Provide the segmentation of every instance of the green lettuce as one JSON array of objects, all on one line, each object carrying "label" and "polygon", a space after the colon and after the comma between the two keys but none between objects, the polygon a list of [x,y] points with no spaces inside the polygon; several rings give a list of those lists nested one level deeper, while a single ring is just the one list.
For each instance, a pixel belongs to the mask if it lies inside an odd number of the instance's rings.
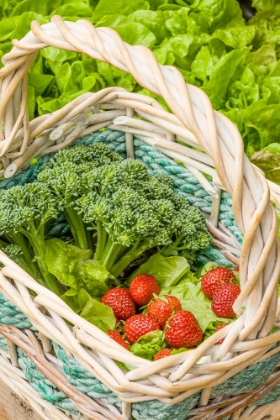
[{"label": "green lettuce", "polygon": [[114,328],[116,321],[112,309],[103,304],[99,301],[106,291],[109,290],[110,281],[112,277],[110,273],[96,261],[90,259],[92,252],[91,250],[84,250],[70,244],[68,244],[57,238],[52,238],[46,242],[46,254],[45,259],[50,273],[54,274],[61,284],[67,287],[67,290],[61,297],[75,312],[79,314],[85,319],[97,326],[104,331]]},{"label": "green lettuce", "polygon": [[221,318],[217,317],[212,311],[211,307],[212,301],[205,297],[201,289],[201,283],[200,278],[208,271],[215,267],[215,264],[211,262],[200,268],[195,274],[191,272],[190,267],[186,259],[178,256],[164,257],[159,254],[154,254],[149,260],[141,265],[131,276],[129,282],[137,275],[145,273],[154,276],[157,280],[160,286],[160,297],[167,295],[171,295],[176,297],[180,300],[183,310],[191,311],[196,318],[203,332],[209,335],[213,334],[217,325],[221,323],[230,323],[231,319]]},{"label": "green lettuce", "polygon": [[163,331],[158,330],[149,333],[139,338],[136,343],[131,346],[130,351],[137,356],[145,358],[149,360],[154,360],[154,356],[162,349],[166,347]]},{"label": "green lettuce", "polygon": [[[143,45],[151,48],[160,64],[176,66],[182,73],[187,83],[201,87],[211,99],[214,108],[228,117],[238,128],[243,138],[246,152],[250,159],[256,153],[264,150],[269,144],[278,142],[280,134],[279,110],[280,96],[280,8],[278,0],[253,0],[253,5],[259,12],[246,23],[242,16],[242,11],[237,0],[138,0],[134,2],[127,0],[74,0],[58,0],[38,2],[31,0],[4,0],[0,6],[1,29],[0,38],[0,57],[11,50],[13,38],[20,39],[29,31],[31,22],[36,19],[42,24],[50,21],[52,15],[59,14],[66,20],[76,21],[85,17],[97,27],[107,26],[115,29],[124,40],[133,45]],[[108,86],[119,86],[128,90],[155,97],[167,109],[165,102],[138,85],[130,75],[105,63],[101,63],[79,53],[63,51],[50,47],[41,51],[29,71],[28,108],[30,118],[47,113],[54,112],[85,92],[96,92]],[[270,156],[269,161],[270,170],[265,172],[269,178],[279,182],[277,175],[278,165],[277,158]]]}]

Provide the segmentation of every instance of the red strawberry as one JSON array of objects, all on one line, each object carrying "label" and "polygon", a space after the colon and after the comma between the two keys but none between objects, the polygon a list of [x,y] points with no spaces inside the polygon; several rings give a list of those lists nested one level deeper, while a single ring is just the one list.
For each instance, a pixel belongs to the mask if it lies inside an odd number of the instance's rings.
[{"label": "red strawberry", "polygon": [[[220,324],[216,326],[215,332],[216,332],[222,329],[228,325],[229,324]],[[224,339],[224,338],[215,343],[216,345],[221,344],[223,343]]]},{"label": "red strawberry", "polygon": [[148,304],[153,297],[153,293],[157,295],[160,293],[160,288],[155,277],[146,274],[142,274],[135,277],[131,282],[129,290],[134,301],[138,306],[144,306]]},{"label": "red strawberry", "polygon": [[101,301],[104,304],[112,308],[113,311],[116,318],[119,319],[125,320],[135,314],[136,310],[135,305],[130,294],[128,290],[121,288],[114,288],[105,293]]},{"label": "red strawberry", "polygon": [[240,270],[239,266],[238,266],[234,268],[233,271],[237,272],[241,271]]},{"label": "red strawberry", "polygon": [[203,335],[202,331],[196,319],[192,313],[187,311],[182,310],[177,312],[176,312],[169,322],[169,325],[165,328],[166,340],[168,344],[176,349],[183,348],[189,348],[194,346],[201,342]]},{"label": "red strawberry", "polygon": [[139,338],[148,333],[156,330],[160,330],[160,328],[156,321],[144,315],[140,314],[131,317],[126,321],[124,329],[126,335],[126,339],[131,343],[135,343]]},{"label": "red strawberry", "polygon": [[160,326],[162,328],[164,327],[167,321],[172,314],[173,309],[174,309],[176,313],[178,310],[182,310],[182,307],[180,302],[176,297],[170,296],[164,296],[164,297],[167,301],[167,302],[159,298],[152,302],[150,304],[147,310],[147,314],[149,317],[154,319]]},{"label": "red strawberry", "polygon": [[211,270],[205,274],[202,278],[201,282],[201,286],[202,290],[206,297],[210,298],[211,300],[213,297],[213,293],[216,287],[220,284],[226,283],[235,282],[235,278],[233,272],[229,269],[225,267],[218,267]]},{"label": "red strawberry", "polygon": [[167,348],[163,348],[165,349],[161,349],[155,356],[154,359],[155,361],[166,357],[170,355],[173,349]]},{"label": "red strawberry", "polygon": [[231,318],[235,318],[236,316],[235,312],[234,312],[232,307],[235,301],[240,293],[240,287],[235,284],[220,284],[215,290],[213,295],[212,310],[218,317]]},{"label": "red strawberry", "polygon": [[108,335],[115,341],[126,349],[129,350],[129,345],[125,342],[120,333],[117,332],[113,330],[108,330]]}]

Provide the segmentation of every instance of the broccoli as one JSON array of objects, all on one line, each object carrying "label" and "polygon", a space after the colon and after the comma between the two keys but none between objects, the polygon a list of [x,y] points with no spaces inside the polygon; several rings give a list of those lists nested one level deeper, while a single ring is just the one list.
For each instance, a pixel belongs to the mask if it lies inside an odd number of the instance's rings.
[{"label": "broccoli", "polygon": [[17,186],[5,191],[1,191],[0,214],[0,236],[4,242],[0,247],[12,244],[18,247],[7,250],[22,267],[41,283],[60,295],[59,287],[54,276],[49,272],[45,260],[45,242],[49,226],[61,219],[62,214],[69,225],[75,245],[83,249],[92,249],[92,258],[100,263],[117,279],[130,264],[148,252],[159,252],[166,256],[175,255],[183,255],[192,263],[197,252],[211,244],[211,236],[206,227],[204,217],[199,209],[189,205],[186,199],[174,192],[173,180],[164,175],[151,176],[143,163],[130,159],[123,159],[102,143],[89,146],[75,146],[61,151],[42,167],[34,183]]},{"label": "broccoli", "polygon": [[[22,186],[16,186],[8,190],[1,191],[0,210],[0,234],[3,239],[9,243],[14,244],[19,246],[23,255],[24,260],[27,266],[32,266],[34,260],[39,268],[36,277],[37,281],[46,286],[51,290],[60,295],[60,291],[55,277],[48,271],[45,259],[45,226],[48,221],[58,216],[60,210],[57,201],[48,188],[43,183],[35,182],[34,183],[26,184]],[[33,264],[32,274],[35,267]]]},{"label": "broccoli", "polygon": [[81,197],[76,200],[76,210],[82,215],[84,222],[96,232],[97,242],[94,257],[117,278],[127,266],[148,250],[155,247],[166,256],[183,253],[192,262],[197,251],[208,246],[211,242],[211,237],[205,225],[204,217],[198,209],[191,207],[185,199],[171,189],[172,181],[165,182],[167,178],[162,176],[156,177],[149,175],[145,165],[135,160],[128,159],[119,163],[115,163],[94,169],[83,175],[81,183],[84,184],[84,192]]},{"label": "broccoli", "polygon": [[42,167],[37,179],[48,186],[57,200],[71,231],[76,245],[84,249],[92,249],[92,241],[90,233],[83,221],[81,216],[77,212],[74,207],[75,200],[82,194],[86,183],[82,182],[82,175],[89,172],[94,168],[104,165],[109,165],[113,162],[117,162],[121,161],[121,157],[116,153],[112,152],[108,147],[102,144],[87,146],[80,145],[63,150],[57,153],[52,160]]}]

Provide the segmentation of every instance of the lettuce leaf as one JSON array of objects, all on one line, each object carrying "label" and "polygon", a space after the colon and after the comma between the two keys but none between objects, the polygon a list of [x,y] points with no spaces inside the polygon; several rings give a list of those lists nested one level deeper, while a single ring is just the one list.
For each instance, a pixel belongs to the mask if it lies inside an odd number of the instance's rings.
[{"label": "lettuce leaf", "polygon": [[145,358],[149,360],[154,360],[154,356],[162,349],[166,347],[166,344],[164,339],[164,335],[163,331],[158,330],[149,333],[139,338],[138,341],[131,346],[130,351],[137,356]]},{"label": "lettuce leaf", "polygon": [[139,266],[139,268],[133,272],[129,279],[129,282],[136,276],[140,274],[146,274],[153,275],[157,280],[161,288],[170,287],[176,285],[185,274],[190,271],[190,266],[187,260],[183,257],[177,256],[165,257],[158,253],[150,257],[148,261]]},{"label": "lettuce leaf", "polygon": [[128,281],[129,283],[136,275],[143,274],[149,274],[154,276],[157,280],[160,286],[160,296],[169,295],[175,296],[180,300],[183,309],[192,312],[196,318],[203,332],[209,334],[214,332],[216,326],[220,323],[227,323],[232,321],[229,319],[217,317],[212,311],[211,306],[212,301],[206,298],[201,289],[201,285],[200,278],[207,272],[213,268],[215,264],[211,262],[200,268],[195,274],[190,271],[190,267],[186,259],[178,256],[164,257],[160,254],[154,254],[149,260],[141,265],[131,276]]},{"label": "lettuce leaf", "polygon": [[198,322],[204,334],[207,329],[209,334],[210,330],[212,334],[213,333],[217,324],[222,323],[228,323],[232,321],[229,319],[217,317],[213,312],[211,308],[212,301],[206,298],[201,289],[201,282],[197,280],[196,284],[193,281],[193,276],[189,277],[187,274],[180,282],[178,285],[171,287],[163,288],[161,291],[160,296],[167,295],[171,295],[177,297],[180,301],[182,305],[182,309],[190,312],[194,315]]},{"label": "lettuce leaf", "polygon": [[112,309],[98,301],[109,288],[108,283],[112,277],[108,271],[96,261],[90,259],[92,252],[91,250],[83,250],[73,245],[65,243],[56,237],[46,241],[46,261],[49,271],[54,274],[61,284],[65,285],[68,289],[61,297],[75,312],[79,314],[85,319],[97,326],[104,331],[114,328],[116,321]]},{"label": "lettuce leaf", "polygon": [[[134,2],[127,0],[74,0],[58,0],[39,2],[32,0],[3,0],[0,6],[1,29],[0,36],[0,57],[9,52],[12,46],[11,40],[15,38],[20,39],[30,30],[30,23],[36,19],[42,24],[50,21],[52,14],[59,14],[68,20],[75,21],[81,18],[89,19],[97,27],[107,26],[116,30],[125,41],[133,45],[144,45],[152,49],[156,57],[161,64],[176,66],[182,73],[186,81],[202,88],[210,98],[214,107],[232,120],[241,133],[247,155],[251,157],[272,143],[277,143],[280,135],[279,111],[280,95],[280,6],[278,0],[253,0],[253,5],[258,11],[255,17],[248,22],[244,21],[238,0],[138,0]],[[140,87],[130,75],[105,63],[101,63],[79,53],[63,51],[50,47],[41,51],[29,71],[28,106],[30,118],[47,113],[54,112],[85,92],[95,92],[108,86],[119,86],[128,90],[155,97],[168,110],[167,106],[162,99]],[[279,182],[277,174],[278,166],[277,157],[270,156],[267,176]]]}]

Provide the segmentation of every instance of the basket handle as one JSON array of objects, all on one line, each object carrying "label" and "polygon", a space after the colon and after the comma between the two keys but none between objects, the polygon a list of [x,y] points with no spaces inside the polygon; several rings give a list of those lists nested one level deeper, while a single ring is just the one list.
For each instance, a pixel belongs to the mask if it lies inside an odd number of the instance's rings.
[{"label": "basket handle", "polygon": [[37,21],[32,22],[31,31],[20,41],[14,40],[14,49],[3,57],[4,68],[0,72],[2,100],[0,110],[0,140],[6,140],[5,154],[9,151],[9,146],[20,127],[24,127],[21,152],[25,151],[28,141],[27,72],[39,50],[48,46],[84,53],[91,57],[108,63],[131,74],[140,85],[150,91],[163,97],[167,104],[183,125],[194,134],[203,150],[213,159],[219,177],[226,190],[233,196],[233,212],[237,223],[244,236],[240,260],[240,271],[242,292],[235,304],[235,311],[240,314],[243,310],[242,305],[246,305],[246,314],[243,329],[240,334],[241,339],[260,337],[268,335],[274,321],[277,308],[277,284],[280,273],[280,252],[277,237],[277,217],[274,209],[269,202],[270,195],[267,182],[264,177],[249,161],[244,152],[242,139],[236,127],[224,116],[214,110],[207,95],[197,87],[186,84],[181,73],[174,67],[159,65],[151,51],[144,46],[131,46],[123,42],[120,37],[114,30],[107,28],[95,29],[89,21],[64,22],[60,16],[53,16],[52,22],[41,26]]}]

